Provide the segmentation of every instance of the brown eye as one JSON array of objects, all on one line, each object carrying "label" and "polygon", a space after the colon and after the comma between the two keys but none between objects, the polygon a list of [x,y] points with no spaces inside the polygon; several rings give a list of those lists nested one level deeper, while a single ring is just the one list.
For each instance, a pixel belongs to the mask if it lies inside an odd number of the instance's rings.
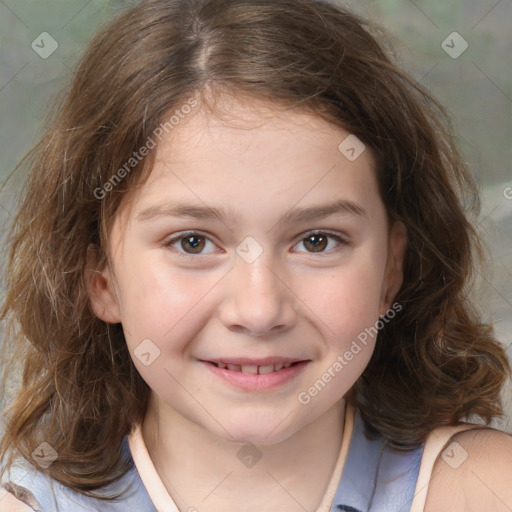
[{"label": "brown eye", "polygon": [[164,247],[171,247],[175,250],[177,255],[186,257],[194,255],[206,256],[207,255],[216,252],[216,246],[208,237],[198,232],[188,232],[179,234],[170,239],[166,240],[163,244]]},{"label": "brown eye", "polygon": [[200,253],[204,248],[206,243],[205,241],[205,237],[196,235],[186,236],[181,238],[181,244],[180,244],[184,251],[194,254]]},{"label": "brown eye", "polygon": [[294,251],[298,252],[317,253],[322,254],[324,253],[329,254],[344,245],[346,246],[350,245],[350,241],[345,239],[340,236],[326,232],[311,232],[304,236],[296,246],[304,245],[305,251]]},{"label": "brown eye", "polygon": [[320,234],[313,234],[303,239],[304,245],[306,248],[312,252],[320,252],[324,250],[327,246],[328,240],[327,236]]}]

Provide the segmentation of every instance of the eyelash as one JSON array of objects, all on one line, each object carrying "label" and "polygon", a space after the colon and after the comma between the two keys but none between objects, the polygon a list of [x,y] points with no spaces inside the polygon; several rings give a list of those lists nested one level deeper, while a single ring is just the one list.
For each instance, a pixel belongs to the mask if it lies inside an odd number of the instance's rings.
[{"label": "eyelash", "polygon": [[[328,231],[314,230],[304,233],[301,237],[295,244],[296,245],[302,242],[313,235],[324,235],[335,240],[340,246],[349,246],[350,242],[346,239]],[[207,235],[197,231],[181,232],[166,241],[162,244],[165,247],[170,247],[177,242],[185,238],[193,236],[199,236],[211,241]],[[183,252],[177,249],[176,250],[178,256],[186,258],[194,258],[198,256],[204,256],[212,253],[203,254],[199,253],[194,254]],[[320,255],[329,254],[323,251],[318,252],[300,251],[296,251],[314,255],[316,254]]]}]

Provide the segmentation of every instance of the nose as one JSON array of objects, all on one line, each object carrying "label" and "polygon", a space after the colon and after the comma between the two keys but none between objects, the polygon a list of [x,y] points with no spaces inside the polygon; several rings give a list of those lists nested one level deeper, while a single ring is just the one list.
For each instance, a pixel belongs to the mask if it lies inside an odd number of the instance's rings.
[{"label": "nose", "polygon": [[294,306],[294,294],[286,282],[285,277],[276,265],[271,262],[269,258],[262,255],[255,261],[249,264],[241,258],[236,259],[233,270],[229,274],[225,297],[221,305],[220,318],[226,328],[253,336],[264,336],[271,333],[276,334],[291,328],[296,323],[296,312]]}]

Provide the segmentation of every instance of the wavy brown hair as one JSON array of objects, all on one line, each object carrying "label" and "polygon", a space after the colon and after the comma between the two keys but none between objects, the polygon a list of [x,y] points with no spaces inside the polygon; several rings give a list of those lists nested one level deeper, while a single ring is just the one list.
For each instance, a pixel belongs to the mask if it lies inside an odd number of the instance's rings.
[{"label": "wavy brown hair", "polygon": [[471,221],[478,212],[476,188],[456,149],[446,114],[430,94],[398,68],[380,29],[330,2],[317,0],[147,0],[121,14],[94,38],[78,67],[70,87],[47,130],[30,155],[31,172],[11,234],[11,252],[6,274],[7,295],[2,314],[7,323],[6,345],[23,365],[22,387],[6,414],[6,432],[0,447],[0,457],[17,452],[27,459],[42,440],[49,442],[60,455],[44,472],[73,490],[90,495],[121,477],[129,468],[122,462],[121,440],[145,414],[150,389],[134,368],[120,324],[107,324],[93,315],[84,278],[87,248],[92,243],[98,247],[100,268],[108,257],[106,252],[108,232],[123,197],[149,175],[154,150],[101,200],[93,193],[109,181],[168,115],[194,97],[213,112],[218,94],[244,95],[313,114],[358,136],[375,154],[380,191],[390,219],[404,222],[409,236],[403,283],[396,298],[403,310],[381,329],[372,359],[348,397],[359,407],[369,431],[382,435],[393,446],[404,449],[419,445],[432,429],[477,415],[487,422],[501,413],[500,390],[510,371],[504,350],[493,336],[491,327],[482,322],[467,295],[483,247]]}]

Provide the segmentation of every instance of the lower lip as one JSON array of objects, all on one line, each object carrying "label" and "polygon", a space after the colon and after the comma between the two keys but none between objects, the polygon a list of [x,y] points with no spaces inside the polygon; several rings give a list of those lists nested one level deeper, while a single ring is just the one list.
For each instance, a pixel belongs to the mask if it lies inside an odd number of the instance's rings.
[{"label": "lower lip", "polygon": [[309,361],[302,361],[288,368],[284,368],[278,371],[267,374],[247,374],[220,368],[209,362],[202,361],[211,372],[224,380],[237,387],[249,391],[258,391],[274,389],[288,382],[301,373]]}]

